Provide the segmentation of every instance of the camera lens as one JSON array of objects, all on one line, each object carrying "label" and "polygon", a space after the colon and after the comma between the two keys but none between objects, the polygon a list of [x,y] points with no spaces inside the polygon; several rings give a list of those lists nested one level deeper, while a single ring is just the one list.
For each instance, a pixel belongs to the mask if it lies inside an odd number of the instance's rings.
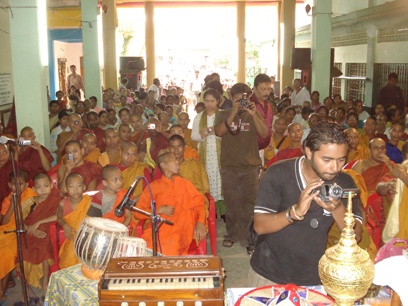
[{"label": "camera lens", "polygon": [[341,187],[337,185],[334,185],[330,187],[329,191],[329,195],[333,198],[337,199],[341,197],[343,192],[342,188]]}]

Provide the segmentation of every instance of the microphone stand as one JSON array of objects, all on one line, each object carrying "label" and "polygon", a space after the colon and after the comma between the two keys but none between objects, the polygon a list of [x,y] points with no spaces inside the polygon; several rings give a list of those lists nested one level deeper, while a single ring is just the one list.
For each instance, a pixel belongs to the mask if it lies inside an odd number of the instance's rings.
[{"label": "microphone stand", "polygon": [[149,183],[146,177],[142,176],[136,178],[136,180],[143,179],[146,183],[149,191],[151,202],[151,213],[145,211],[138,208],[134,206],[136,201],[129,199],[125,205],[125,208],[134,212],[137,212],[150,217],[152,225],[152,232],[153,256],[157,256],[157,233],[161,225],[165,223],[169,225],[173,225],[174,223],[159,216],[156,211],[156,204],[152,194],[152,191]]},{"label": "microphone stand", "polygon": [[28,289],[28,285],[25,276],[23,260],[22,246],[21,242],[21,238],[24,238],[24,244],[27,248],[27,244],[25,235],[21,236],[21,235],[26,233],[22,214],[21,203],[21,193],[18,175],[17,176],[18,170],[15,165],[15,161],[14,154],[16,152],[13,146],[14,142],[9,142],[9,149],[10,153],[13,172],[14,180],[16,191],[13,195],[14,207],[14,214],[16,229],[8,231],[4,231],[4,234],[15,233],[17,236],[17,241],[19,264],[21,276],[21,282],[23,293],[24,300],[24,304],[28,306],[29,304]]}]

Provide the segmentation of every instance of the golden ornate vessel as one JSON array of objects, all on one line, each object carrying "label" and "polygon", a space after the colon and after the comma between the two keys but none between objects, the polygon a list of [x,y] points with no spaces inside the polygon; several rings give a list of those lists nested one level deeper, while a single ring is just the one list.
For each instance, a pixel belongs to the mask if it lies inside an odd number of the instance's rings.
[{"label": "golden ornate vessel", "polygon": [[355,223],[352,212],[352,195],[350,191],[348,201],[348,205],[344,220],[345,226],[343,230],[338,244],[326,250],[319,262],[319,275],[325,290],[329,295],[335,299],[337,305],[353,305],[355,301],[363,297],[372,283],[374,276],[374,265],[366,251],[361,249],[357,244],[353,228]]}]

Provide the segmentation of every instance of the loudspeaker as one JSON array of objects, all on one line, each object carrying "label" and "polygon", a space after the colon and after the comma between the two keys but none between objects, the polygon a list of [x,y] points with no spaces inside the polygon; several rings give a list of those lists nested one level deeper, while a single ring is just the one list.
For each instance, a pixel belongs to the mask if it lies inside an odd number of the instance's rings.
[{"label": "loudspeaker", "polygon": [[[311,68],[311,49],[309,48],[292,48],[291,57],[291,61],[290,68],[292,69],[307,70]],[[334,48],[331,48],[331,52],[330,67],[334,67]]]},{"label": "loudspeaker", "polygon": [[142,73],[141,71],[137,71],[139,72],[129,74],[127,73],[121,73],[121,79],[126,78],[128,79],[128,83],[127,87],[128,89],[132,88],[134,90],[132,91],[139,90],[142,84]]},{"label": "loudspeaker", "polygon": [[310,69],[311,64],[310,55],[311,49],[309,48],[292,48],[291,57],[291,61],[290,68],[293,69],[297,69],[301,70]]},{"label": "loudspeaker", "polygon": [[130,57],[120,57],[120,73],[135,73],[138,71],[145,70],[145,65],[144,58],[142,57],[132,57],[128,56]]}]

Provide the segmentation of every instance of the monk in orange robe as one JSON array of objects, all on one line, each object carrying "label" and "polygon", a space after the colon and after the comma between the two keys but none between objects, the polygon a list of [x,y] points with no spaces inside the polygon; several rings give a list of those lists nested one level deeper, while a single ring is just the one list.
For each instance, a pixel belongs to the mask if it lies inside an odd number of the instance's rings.
[{"label": "monk in orange robe", "polygon": [[358,130],[355,128],[349,128],[345,130],[345,131],[348,141],[348,148],[347,163],[352,162],[356,160],[365,159],[369,158],[370,154],[368,147],[368,144],[367,146],[360,144],[360,136]]},{"label": "monk in orange robe", "polygon": [[[0,271],[0,306],[6,299],[7,283],[9,276],[16,265],[17,253],[17,241],[15,233],[11,233],[5,234],[4,231],[16,230],[14,208],[13,199],[12,201],[13,195],[16,191],[16,186],[13,173],[12,175],[11,173],[8,184],[12,191],[10,195],[3,200],[0,216],[0,248],[1,252]],[[31,188],[28,188],[29,182],[28,174],[24,171],[18,171],[18,178],[20,186],[21,198],[21,203],[23,203],[27,200],[37,195]]]},{"label": "monk in orange robe", "polygon": [[129,210],[125,210],[123,215],[119,217],[114,214],[116,208],[122,200],[126,194],[127,190],[123,190],[123,181],[122,172],[116,166],[108,165],[102,168],[102,182],[105,188],[97,193],[92,197],[92,203],[90,208],[88,212],[88,216],[97,217],[101,217],[113,220],[123,224],[127,227],[131,222],[131,214]]},{"label": "monk in orange robe", "polygon": [[[185,145],[184,150],[184,158],[187,159],[195,159],[199,160],[199,155],[197,149],[195,149],[187,145]],[[185,134],[183,128],[179,125],[178,124],[174,124],[174,125],[170,127],[169,132],[170,137],[173,135],[180,135],[184,140]]]},{"label": "monk in orange robe", "polygon": [[[147,165],[138,161],[138,149],[134,143],[129,142],[122,144],[122,149],[121,164],[116,165],[122,173],[123,179],[123,188],[127,190],[138,176],[145,176],[150,182],[151,178]],[[145,182],[141,183],[138,183],[132,195],[136,199],[142,192]]]},{"label": "monk in orange robe", "polygon": [[12,167],[10,159],[10,155],[8,147],[4,144],[0,144],[0,206],[1,208],[1,204],[5,198],[9,195],[11,190],[8,184],[9,179],[9,175],[12,170]]},{"label": "monk in orange robe", "polygon": [[[151,183],[153,197],[156,202],[156,209],[158,213],[168,220],[174,223],[174,225],[163,224],[159,230],[159,236],[161,248],[158,251],[166,255],[187,255],[188,250],[193,239],[200,241],[206,237],[205,221],[206,215],[204,202],[205,198],[189,181],[177,175],[179,172],[179,165],[175,157],[172,153],[164,153],[158,157],[157,164],[160,167],[163,177]],[[149,191],[146,187],[137,203],[137,207],[149,212],[151,211],[150,205],[151,201]],[[143,234],[142,238],[147,242],[149,248],[152,248],[151,224],[149,223]],[[139,219],[147,219],[147,217],[136,212],[135,216]]]},{"label": "monk in orange robe", "polygon": [[[395,165],[385,154],[386,150],[385,142],[380,138],[374,138],[369,142],[370,158],[357,161],[351,169],[359,173],[363,176],[368,192],[368,208],[373,211],[373,216],[367,216],[371,219],[376,218],[372,221],[378,224],[378,233],[373,239],[378,248],[381,243],[381,233],[384,227],[388,208],[387,203],[390,203],[392,195],[389,191],[392,190],[394,181],[391,172]],[[376,193],[377,187],[381,181],[386,181],[387,191],[382,194]],[[381,196],[385,196],[382,199]]]},{"label": "monk in orange robe", "polygon": [[66,239],[62,245],[59,252],[60,262],[59,267],[62,269],[67,268],[80,263],[80,262],[75,253],[74,246],[74,242],[78,229],[86,215],[91,203],[91,197],[83,194],[86,188],[82,176],[77,173],[70,173],[66,179],[66,185],[68,196],[60,202],[57,212],[57,221],[64,231],[64,234]]},{"label": "monk in orange robe", "polygon": [[119,136],[117,132],[114,128],[108,128],[105,132],[104,141],[106,145],[106,147],[105,152],[104,152],[100,155],[98,159],[98,163],[103,167],[109,164],[119,164],[121,160],[121,149],[119,144],[120,140]]},{"label": "monk in orange robe", "polygon": [[84,153],[83,152],[84,161],[87,162],[97,163],[99,157],[101,153],[99,148],[97,146],[97,138],[95,134],[91,133],[88,133],[84,135],[80,141],[81,144],[83,149]]},{"label": "monk in orange robe", "polygon": [[187,146],[192,148],[193,149],[197,150],[198,148],[198,144],[197,142],[192,140],[191,136],[192,132],[192,129],[190,129],[189,130],[188,125],[190,122],[189,114],[186,112],[180,112],[178,115],[178,123],[182,128],[184,133],[184,137],[183,137]]},{"label": "monk in orange robe", "polygon": [[72,140],[67,142],[65,150],[67,154],[64,158],[65,164],[62,164],[58,169],[58,186],[61,192],[66,193],[67,191],[65,182],[66,178],[69,174],[74,172],[79,174],[83,177],[87,190],[95,190],[101,177],[101,166],[98,164],[89,162],[85,162],[83,156],[83,150],[81,145],[77,140]]},{"label": "monk in orange robe", "polygon": [[[52,183],[50,177],[46,174],[39,174],[34,177],[34,190],[38,195],[30,199],[23,203],[22,210],[27,232],[26,236],[27,244],[27,249],[23,244],[22,248],[24,268],[27,281],[32,286],[43,289],[45,296],[48,283],[49,268],[53,261],[54,257],[52,244],[49,233],[50,223],[56,221],[56,213],[61,197],[60,193],[58,189],[52,189]],[[39,283],[42,277],[42,285]]]}]

